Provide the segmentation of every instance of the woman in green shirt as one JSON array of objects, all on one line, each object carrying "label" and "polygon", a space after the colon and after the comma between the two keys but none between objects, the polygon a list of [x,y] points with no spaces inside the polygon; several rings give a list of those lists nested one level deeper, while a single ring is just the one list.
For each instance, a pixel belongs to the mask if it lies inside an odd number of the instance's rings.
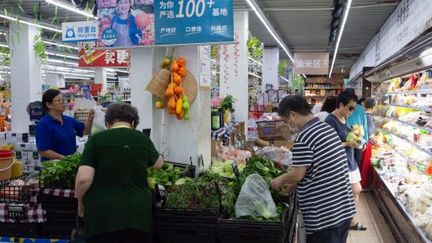
[{"label": "woman in green shirt", "polygon": [[109,129],[91,136],[86,144],[76,178],[75,188],[78,199],[78,214],[84,218],[87,243],[100,242],[125,242],[132,243],[145,242],[150,239],[152,212],[152,195],[147,183],[147,167],[162,168],[163,160],[148,137],[135,129],[139,121],[137,109],[127,104],[111,104],[108,109],[105,116],[105,123]]}]

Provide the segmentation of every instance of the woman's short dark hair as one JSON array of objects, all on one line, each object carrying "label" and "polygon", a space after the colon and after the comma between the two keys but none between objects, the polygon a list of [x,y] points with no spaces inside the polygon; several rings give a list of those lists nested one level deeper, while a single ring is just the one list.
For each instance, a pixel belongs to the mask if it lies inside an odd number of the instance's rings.
[{"label": "woman's short dark hair", "polygon": [[287,117],[291,111],[293,111],[305,116],[311,114],[311,108],[307,101],[304,97],[297,95],[292,95],[285,97],[279,104],[278,110],[278,114],[283,117]]},{"label": "woman's short dark hair", "polygon": [[47,105],[47,103],[52,103],[54,98],[60,94],[62,93],[58,90],[53,89],[49,89],[43,94],[42,99],[43,107],[46,113],[49,109]]},{"label": "woman's short dark hair", "polygon": [[327,96],[321,108],[321,111],[326,111],[324,112],[332,113],[337,107],[337,97],[335,96]]},{"label": "woman's short dark hair", "polygon": [[352,101],[356,102],[356,99],[355,94],[349,91],[345,91],[344,89],[337,97],[336,105],[337,109],[339,107],[341,103],[345,106],[349,104]]},{"label": "woman's short dark hair", "polygon": [[108,124],[112,124],[116,122],[126,122],[132,124],[135,128],[138,126],[139,122],[138,110],[134,107],[126,103],[114,103],[110,105],[109,106],[105,115],[105,123]]},{"label": "woman's short dark hair", "polygon": [[369,99],[366,99],[365,104],[365,108],[368,109],[372,109],[376,106],[376,102],[375,99],[371,98],[367,98]]},{"label": "woman's short dark hair", "polygon": [[361,105],[362,103],[366,101],[366,98],[363,97],[361,98],[357,101],[357,104]]}]

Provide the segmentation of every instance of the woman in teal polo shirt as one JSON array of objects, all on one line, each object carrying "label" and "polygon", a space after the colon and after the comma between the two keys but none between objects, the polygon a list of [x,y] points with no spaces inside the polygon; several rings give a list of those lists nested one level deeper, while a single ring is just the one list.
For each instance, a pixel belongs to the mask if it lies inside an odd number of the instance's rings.
[{"label": "woman in teal polo shirt", "polygon": [[74,154],[77,150],[76,141],[76,136],[81,137],[90,133],[92,124],[93,124],[94,111],[90,112],[88,120],[85,124],[76,120],[71,117],[63,115],[65,109],[65,105],[63,96],[59,90],[49,89],[43,94],[42,101],[45,111],[45,115],[38,123],[36,129],[36,143],[38,151],[41,157],[42,162],[47,160],[62,159],[68,155]]},{"label": "woman in teal polo shirt", "polygon": [[91,136],[86,144],[76,178],[75,190],[78,198],[78,214],[84,217],[84,223],[87,243],[100,243],[104,242],[121,243],[125,242],[132,243],[148,242],[150,238],[152,211],[152,196],[151,191],[147,184],[147,167],[162,168],[163,160],[154,146],[149,137],[135,129],[139,121],[137,109],[129,105],[116,103],[109,106],[104,119],[108,129]]}]

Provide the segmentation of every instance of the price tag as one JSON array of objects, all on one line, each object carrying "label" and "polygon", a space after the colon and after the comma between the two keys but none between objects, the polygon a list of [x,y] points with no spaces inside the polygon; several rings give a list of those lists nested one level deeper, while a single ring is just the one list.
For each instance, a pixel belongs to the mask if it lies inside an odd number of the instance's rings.
[{"label": "price tag", "polygon": [[16,220],[23,219],[24,217],[24,207],[21,205],[9,205],[8,210],[8,215],[10,219],[14,219]]}]

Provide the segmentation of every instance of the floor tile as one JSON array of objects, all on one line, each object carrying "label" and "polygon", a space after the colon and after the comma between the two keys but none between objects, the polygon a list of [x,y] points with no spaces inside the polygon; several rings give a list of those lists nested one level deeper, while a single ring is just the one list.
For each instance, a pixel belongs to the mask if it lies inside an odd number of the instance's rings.
[{"label": "floor tile", "polygon": [[371,193],[363,193],[360,195],[360,199],[357,206],[357,213],[355,217],[356,221],[367,227],[367,231],[350,231],[349,236],[347,242],[352,243],[391,243],[395,242],[394,238],[390,229],[385,221],[384,216],[380,212],[377,206],[374,198]]},{"label": "floor tile", "polygon": [[351,243],[381,243],[380,239],[378,237],[370,236],[362,236],[356,237],[358,236],[355,236],[351,237]]}]

